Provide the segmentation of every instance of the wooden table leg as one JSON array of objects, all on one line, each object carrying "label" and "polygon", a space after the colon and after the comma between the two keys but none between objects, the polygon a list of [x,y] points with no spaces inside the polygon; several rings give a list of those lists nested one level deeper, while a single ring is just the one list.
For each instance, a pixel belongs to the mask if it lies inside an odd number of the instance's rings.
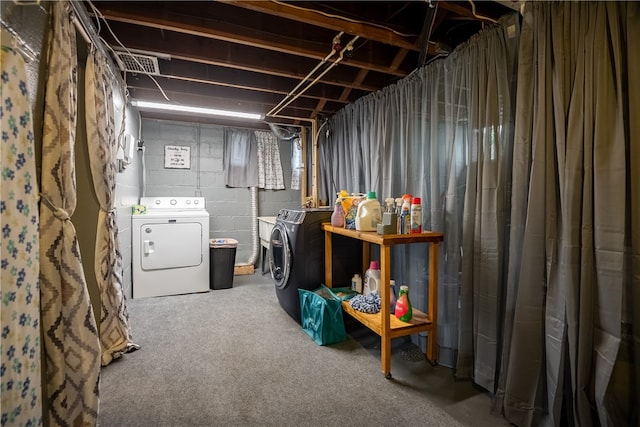
[{"label": "wooden table leg", "polygon": [[437,360],[437,312],[438,290],[438,265],[439,261],[438,250],[438,243],[431,243],[429,246],[429,279],[428,304],[429,316],[432,322],[432,328],[428,332],[427,351],[426,355],[429,362],[433,365],[435,365]]},{"label": "wooden table leg", "polygon": [[390,293],[389,284],[391,267],[390,262],[390,246],[386,245],[380,245],[380,259],[381,279],[378,285],[381,302],[381,316],[382,322],[381,329],[381,353],[382,371],[387,379],[391,379],[391,341],[390,334],[391,330],[390,325]]},{"label": "wooden table leg", "polygon": [[332,287],[332,263],[333,259],[332,248],[332,235],[329,231],[325,231],[325,285],[330,288]]}]

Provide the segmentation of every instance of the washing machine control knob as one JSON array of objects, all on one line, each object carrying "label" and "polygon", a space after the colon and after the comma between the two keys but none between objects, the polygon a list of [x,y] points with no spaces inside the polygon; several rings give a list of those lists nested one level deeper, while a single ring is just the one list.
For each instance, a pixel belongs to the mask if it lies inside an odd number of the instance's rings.
[{"label": "washing machine control knob", "polygon": [[190,205],[191,204],[191,200],[189,199],[187,199],[186,202],[187,205]]},{"label": "washing machine control knob", "polygon": [[155,203],[156,205],[160,205],[161,204],[161,200],[157,199],[156,198]]},{"label": "washing machine control knob", "polygon": [[177,204],[177,200],[175,199],[171,199],[170,203],[171,205],[175,205]]}]

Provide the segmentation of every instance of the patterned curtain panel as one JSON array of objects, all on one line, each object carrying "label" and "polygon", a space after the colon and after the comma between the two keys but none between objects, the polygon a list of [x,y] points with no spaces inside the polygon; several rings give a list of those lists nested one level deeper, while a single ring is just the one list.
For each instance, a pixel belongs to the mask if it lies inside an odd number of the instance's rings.
[{"label": "patterned curtain panel", "polygon": [[41,377],[39,267],[38,200],[34,146],[34,139],[24,60],[19,54],[3,46],[1,54],[0,89],[2,96],[2,107],[0,111],[2,135],[1,142],[1,179],[0,226],[2,230],[2,242],[0,252],[0,322],[2,331],[0,337],[0,387],[1,393],[0,414],[2,426],[36,426],[42,423]]},{"label": "patterned curtain panel", "polygon": [[116,173],[115,156],[117,149],[114,124],[113,97],[106,59],[99,51],[93,49],[88,58],[86,72],[86,119],[90,162],[95,192],[100,205],[96,235],[95,258],[95,273],[101,297],[100,339],[102,355],[102,365],[108,365],[114,358],[118,358],[124,353],[138,348],[132,341],[123,288],[123,271],[115,209],[115,199]]},{"label": "patterned curtain panel", "polygon": [[77,63],[75,31],[70,21],[67,2],[53,2],[52,30],[45,98],[45,109],[43,137],[40,218],[41,227],[40,244],[41,315],[46,359],[46,390],[48,402],[48,424],[64,426],[73,425],[96,425],[99,399],[100,347],[96,324],[87,288],[75,229],[70,219],[76,206],[75,156],[74,149],[76,130],[77,100]]},{"label": "patterned curtain panel", "polygon": [[272,132],[258,131],[254,131],[257,140],[258,150],[258,188],[277,190],[285,188],[282,168],[279,151],[278,140]]}]

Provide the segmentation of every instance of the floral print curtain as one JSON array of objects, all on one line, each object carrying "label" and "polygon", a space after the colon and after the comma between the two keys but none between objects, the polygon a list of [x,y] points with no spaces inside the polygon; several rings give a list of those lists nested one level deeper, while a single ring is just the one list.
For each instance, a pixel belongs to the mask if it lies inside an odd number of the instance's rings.
[{"label": "floral print curtain", "polygon": [[54,2],[52,9],[52,31],[48,55],[48,74],[46,83],[43,132],[40,219],[40,255],[41,311],[45,353],[45,376],[48,413],[44,414],[48,425],[96,425],[99,400],[100,347],[96,323],[88,292],[75,228],[71,221],[76,205],[75,155],[74,150],[77,113],[77,62],[75,30],[71,22],[67,2]]},{"label": "floral print curtain", "polygon": [[16,52],[4,46],[1,51],[0,90],[2,101],[0,108],[1,128],[1,162],[0,221],[2,232],[0,255],[0,396],[0,425],[5,426],[42,425],[40,326],[39,263],[39,240],[38,193],[31,107],[27,90],[25,64],[23,58]]},{"label": "floral print curtain", "polygon": [[116,160],[117,142],[115,136],[113,97],[106,58],[96,49],[92,49],[87,61],[85,85],[86,89],[86,107],[87,141],[89,148],[90,163],[94,187],[100,206],[96,234],[95,259],[95,273],[101,297],[100,339],[102,355],[102,365],[108,365],[114,358],[118,358],[124,353],[138,348],[132,341],[123,288],[123,268],[119,242],[115,208]]},{"label": "floral print curtain", "polygon": [[258,150],[258,187],[264,189],[269,189],[276,190],[285,188],[284,184],[284,180],[279,151],[278,140],[273,132],[259,131],[254,131],[257,142]]}]

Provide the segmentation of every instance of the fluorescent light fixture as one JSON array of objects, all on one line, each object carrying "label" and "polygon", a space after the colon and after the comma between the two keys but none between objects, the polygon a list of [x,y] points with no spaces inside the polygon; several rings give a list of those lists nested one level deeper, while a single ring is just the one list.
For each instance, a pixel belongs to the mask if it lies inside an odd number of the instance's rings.
[{"label": "fluorescent light fixture", "polygon": [[147,109],[191,113],[205,115],[222,116],[227,117],[242,118],[254,120],[262,120],[264,117],[260,114],[239,112],[233,111],[207,108],[190,106],[176,104],[160,103],[136,100],[132,100],[132,105],[141,109]]}]

